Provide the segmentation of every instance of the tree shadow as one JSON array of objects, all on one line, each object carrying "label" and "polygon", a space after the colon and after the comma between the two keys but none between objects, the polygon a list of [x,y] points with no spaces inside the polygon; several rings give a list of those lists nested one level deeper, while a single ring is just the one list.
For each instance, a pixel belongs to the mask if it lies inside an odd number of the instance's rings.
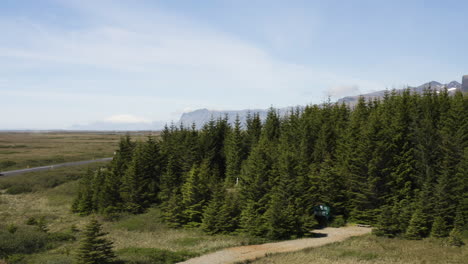
[{"label": "tree shadow", "polygon": [[326,237],[329,235],[325,233],[314,232],[311,232],[311,237],[317,238]]}]

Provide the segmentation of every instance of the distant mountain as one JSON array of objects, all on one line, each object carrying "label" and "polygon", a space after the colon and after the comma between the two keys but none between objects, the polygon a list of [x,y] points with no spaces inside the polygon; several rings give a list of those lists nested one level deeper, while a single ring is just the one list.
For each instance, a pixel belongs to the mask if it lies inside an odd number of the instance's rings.
[{"label": "distant mountain", "polygon": [[[183,113],[179,121],[181,123],[186,126],[190,126],[193,124],[195,124],[197,128],[201,128],[204,124],[208,122],[212,119],[224,118],[226,116],[228,117],[228,121],[233,124],[237,116],[238,116],[241,123],[245,124],[249,113],[251,114],[255,113],[259,115],[262,120],[266,119],[269,109],[256,109],[234,110],[222,111],[203,109],[199,109],[194,111],[186,113]],[[281,115],[285,115],[296,107],[287,107],[278,109]]]},{"label": "distant mountain", "polygon": [[[459,82],[455,81],[445,84],[440,83],[435,81],[432,81],[416,87],[407,87],[414,93],[422,93],[426,89],[430,88],[437,91],[447,88],[450,94],[455,93],[455,91],[461,89],[461,85],[462,86]],[[382,98],[387,90],[383,90],[379,91],[360,95],[343,97],[336,102],[341,103],[343,102],[352,105],[357,104],[359,97],[363,97],[367,100],[371,100],[375,99]],[[405,89],[397,89],[397,93],[402,91]]]},{"label": "distant mountain", "polygon": [[[256,109],[234,110],[224,111],[203,109],[199,109],[194,111],[183,114],[178,122],[190,127],[194,123],[198,129],[201,127],[212,119],[222,118],[226,116],[228,117],[230,123],[232,124],[238,115],[242,124],[245,124],[248,113],[258,113],[263,121],[266,117],[269,109]],[[441,90],[447,87],[449,93],[453,93],[462,86],[459,82],[455,81],[446,84],[442,84],[436,81],[432,81],[416,87],[408,87],[412,92],[421,93],[426,89],[430,87],[435,90]],[[340,103],[343,102],[350,105],[355,105],[358,101],[359,97],[363,97],[367,100],[382,98],[387,90],[383,90],[360,95],[343,97],[336,102]],[[296,107],[288,107],[279,109],[280,115],[285,115]],[[399,89],[397,92],[403,91],[405,89]]]}]

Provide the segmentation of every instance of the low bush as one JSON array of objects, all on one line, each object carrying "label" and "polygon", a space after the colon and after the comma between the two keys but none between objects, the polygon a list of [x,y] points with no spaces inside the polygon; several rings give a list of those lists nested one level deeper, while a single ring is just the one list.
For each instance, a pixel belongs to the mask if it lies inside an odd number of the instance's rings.
[{"label": "low bush", "polygon": [[48,238],[50,242],[60,242],[75,241],[76,239],[76,238],[73,234],[69,233],[57,232],[53,232],[55,233],[50,233],[48,234]]},{"label": "low bush", "polygon": [[8,226],[4,226],[0,225],[0,259],[7,258],[12,263],[18,262],[24,255],[36,253],[44,250],[51,249],[63,244],[65,242],[70,242],[76,240],[75,236],[70,233],[59,233],[61,232],[47,233],[42,231],[36,226],[15,226],[14,232],[11,232],[11,228]]},{"label": "low bush", "polygon": [[334,217],[329,225],[331,227],[342,227],[346,225],[346,222],[343,216],[341,215],[339,215]]},{"label": "low bush", "polygon": [[19,194],[32,192],[32,187],[25,184],[17,184],[19,185],[14,185],[8,188],[6,191],[7,194],[11,194],[14,195]]},{"label": "low bush", "polygon": [[40,191],[41,190],[53,188],[68,182],[74,181],[80,178],[87,170],[87,168],[94,170],[105,165],[106,163],[99,162],[91,164],[80,166],[58,168],[51,170],[24,173],[23,174],[5,178],[0,177],[0,189],[7,190],[7,194],[17,194]]},{"label": "low bush", "polygon": [[9,232],[6,227],[0,227],[0,258],[5,258],[8,256],[15,254],[29,254],[37,252],[45,248],[48,242],[48,235],[45,233],[40,231],[36,228],[27,226],[23,226],[18,228],[14,233]]},{"label": "low bush", "polygon": [[195,254],[189,252],[181,251],[175,252],[167,250],[158,249],[150,248],[126,248],[118,251],[117,254],[124,263],[133,264],[166,264],[177,263],[196,256]]},{"label": "low bush", "polygon": [[16,162],[8,160],[4,161],[1,161],[0,164],[0,171],[16,165]]}]

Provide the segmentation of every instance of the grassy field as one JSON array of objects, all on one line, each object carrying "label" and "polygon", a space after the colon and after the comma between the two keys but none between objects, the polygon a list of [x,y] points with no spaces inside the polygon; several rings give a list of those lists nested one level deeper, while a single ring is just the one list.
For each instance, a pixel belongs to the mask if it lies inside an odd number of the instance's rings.
[{"label": "grassy field", "polygon": [[[5,229],[18,228],[18,239],[12,241],[20,245],[29,241],[47,242],[43,247],[31,254],[14,256],[12,263],[41,263],[58,264],[73,263],[75,253],[81,237],[81,229],[94,217],[104,224],[104,231],[109,232],[108,236],[113,242],[119,259],[129,263],[147,264],[152,263],[174,263],[195,256],[227,247],[261,243],[261,240],[243,235],[208,235],[197,229],[170,229],[161,220],[161,214],[159,208],[152,208],[142,215],[123,215],[116,220],[111,221],[98,216],[91,216],[82,217],[71,213],[70,207],[76,193],[79,178],[89,169],[95,169],[106,164],[104,162],[81,166],[58,168],[53,170],[29,173],[0,179],[0,249],[10,243],[4,239],[10,233]],[[340,264],[363,263],[465,263],[468,258],[468,247],[454,248],[446,246],[439,240],[412,241],[365,236],[319,248],[292,253],[271,255],[253,263],[336,263]],[[62,134],[36,134],[0,133],[0,161],[8,160],[15,161],[13,168],[21,168],[29,164],[43,165],[49,162],[56,163],[51,157],[63,157],[59,162],[95,158],[108,156],[112,154],[121,135],[117,134]],[[48,231],[47,236],[37,230],[36,226],[26,225],[32,219],[42,221]],[[135,139],[145,135],[134,135]],[[9,151],[17,153],[4,154]]]},{"label": "grassy field", "polygon": [[278,254],[274,254],[258,260],[246,263],[263,264],[278,264],[282,263],[295,264],[311,263],[332,264],[383,263],[406,264],[427,264],[458,263],[463,264],[468,263],[468,246],[458,248],[445,245],[443,240],[428,239],[420,241],[415,241],[399,239],[393,239],[378,237],[371,235],[362,236],[349,239],[343,242],[332,244],[318,248],[302,250],[298,252]]},{"label": "grassy field", "polygon": [[[25,174],[8,178],[0,179],[0,222],[4,227],[14,225],[26,229],[29,218],[42,219],[45,223],[49,233],[69,234],[73,227],[81,231],[93,216],[82,217],[71,213],[70,208],[72,201],[76,195],[77,179],[85,173],[88,168],[96,168],[105,164],[91,164],[93,165],[63,168],[47,171]],[[118,220],[110,221],[96,216],[104,226],[104,230],[109,233],[109,237],[114,243],[115,249],[119,258],[127,263],[158,263],[159,258],[164,257],[164,261],[175,262],[204,253],[227,247],[257,243],[262,241],[242,235],[222,235],[210,236],[196,229],[170,229],[160,220],[160,212],[158,208],[151,208],[147,213],[139,215],[123,215]],[[63,242],[49,249],[30,255],[22,255],[20,263],[72,263],[81,232],[75,233],[76,240]],[[20,190],[11,192],[11,188]],[[26,185],[30,190],[23,190]]]},{"label": "grassy field", "polygon": [[[0,133],[0,171],[19,169],[60,163],[72,161],[88,160],[98,158],[111,157],[116,149],[119,140],[123,133],[67,133],[63,132],[51,133],[6,133]],[[139,133],[131,133],[133,138],[141,138],[149,134],[143,132]]]}]

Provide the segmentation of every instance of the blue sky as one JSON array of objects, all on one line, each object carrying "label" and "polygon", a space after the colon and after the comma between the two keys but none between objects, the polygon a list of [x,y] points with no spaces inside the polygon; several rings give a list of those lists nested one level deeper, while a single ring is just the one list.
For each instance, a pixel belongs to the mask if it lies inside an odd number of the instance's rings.
[{"label": "blue sky", "polygon": [[2,0],[0,4],[0,94],[1,102],[0,129],[65,129],[77,124],[88,124],[96,122],[130,122],[177,121],[182,112],[202,108],[221,110],[255,108],[280,107],[322,102],[330,96],[334,99],[344,96],[388,88],[401,88],[407,85],[417,85],[433,80],[443,82],[460,81],[463,74],[468,74],[468,62],[466,53],[468,20],[468,1],[386,1],[382,0],[354,1],[243,1],[192,1],[170,0],[164,1]]}]

